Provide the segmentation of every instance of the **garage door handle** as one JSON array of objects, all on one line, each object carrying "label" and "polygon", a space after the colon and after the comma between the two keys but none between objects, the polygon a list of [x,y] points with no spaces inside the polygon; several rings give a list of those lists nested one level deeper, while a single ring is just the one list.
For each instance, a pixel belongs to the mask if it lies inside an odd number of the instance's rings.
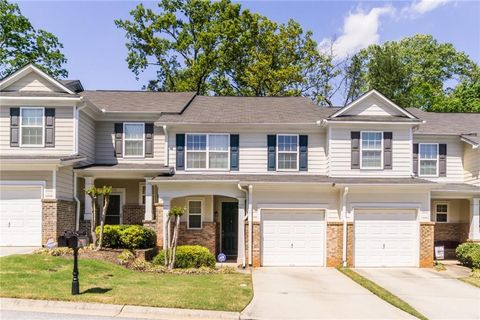
[{"label": "garage door handle", "polygon": [[385,242],[383,245],[383,249],[385,249]]},{"label": "garage door handle", "polygon": [[8,228],[10,228],[11,224],[12,223],[8,222]]},{"label": "garage door handle", "polygon": [[291,248],[293,248],[293,243],[291,243]]}]

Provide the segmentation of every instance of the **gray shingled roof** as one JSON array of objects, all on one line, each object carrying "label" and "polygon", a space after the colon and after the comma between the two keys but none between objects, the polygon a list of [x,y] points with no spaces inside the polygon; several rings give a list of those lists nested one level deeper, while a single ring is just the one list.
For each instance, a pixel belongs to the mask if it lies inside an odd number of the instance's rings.
[{"label": "gray shingled roof", "polygon": [[480,113],[445,113],[427,112],[414,108],[408,108],[407,110],[419,118],[425,121],[425,123],[421,124],[419,128],[414,134],[433,134],[458,135],[474,133],[480,134]]},{"label": "gray shingled roof", "polygon": [[77,170],[88,171],[116,171],[114,170],[123,171],[130,171],[128,170],[137,171],[157,171],[160,173],[166,173],[171,174],[173,169],[169,167],[165,167],[165,165],[160,163],[120,163],[116,164],[92,164],[76,168]]},{"label": "gray shingled roof", "polygon": [[140,91],[93,91],[87,90],[79,93],[100,109],[104,109],[108,112],[147,112],[151,113],[172,112],[178,113],[182,111],[196,94],[193,92],[162,92]]},{"label": "gray shingled roof", "polygon": [[454,191],[463,192],[461,191],[469,192],[480,193],[480,186],[470,185],[472,184],[460,183],[448,183],[444,184],[440,184],[432,190],[435,191]]},{"label": "gray shingled roof", "polygon": [[244,183],[255,182],[290,183],[318,183],[331,184],[335,183],[340,184],[406,184],[410,185],[419,184],[431,184],[432,182],[426,180],[415,178],[336,178],[323,175],[297,174],[282,174],[277,173],[273,174],[177,174],[170,176],[159,176],[153,180],[164,181],[228,181]]},{"label": "gray shingled roof", "polygon": [[168,123],[172,122],[179,123],[314,123],[318,120],[326,118],[331,114],[338,110],[338,108],[331,108],[319,107],[313,103],[310,99],[303,97],[244,97],[196,96],[195,98],[182,114],[165,114],[161,115],[158,121],[161,123]]}]

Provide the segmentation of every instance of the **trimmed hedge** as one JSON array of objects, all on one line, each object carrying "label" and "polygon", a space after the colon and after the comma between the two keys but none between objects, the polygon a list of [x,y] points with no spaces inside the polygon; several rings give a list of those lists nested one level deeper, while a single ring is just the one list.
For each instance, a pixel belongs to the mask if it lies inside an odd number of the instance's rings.
[{"label": "trimmed hedge", "polygon": [[463,243],[457,247],[456,252],[457,257],[462,264],[468,267],[475,269],[480,269],[480,243]]},{"label": "trimmed hedge", "polygon": [[[176,255],[175,268],[194,268],[207,267],[211,268],[215,267],[216,261],[214,255],[206,248],[202,246],[196,245],[185,245],[177,247]],[[153,259],[152,263],[158,265],[164,265],[165,261],[165,251],[161,250]]]},{"label": "trimmed hedge", "polygon": [[[137,225],[104,225],[104,233],[103,246],[109,248],[141,249],[145,249],[154,247],[156,242],[156,233],[151,229]],[[99,225],[95,230],[98,237],[100,233]]]}]

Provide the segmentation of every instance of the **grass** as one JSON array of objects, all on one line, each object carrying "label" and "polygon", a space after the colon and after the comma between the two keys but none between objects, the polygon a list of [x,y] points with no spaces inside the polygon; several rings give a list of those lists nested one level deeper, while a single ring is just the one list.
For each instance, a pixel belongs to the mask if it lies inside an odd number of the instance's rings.
[{"label": "grass", "polygon": [[460,280],[480,288],[480,269],[474,269],[470,274],[468,277],[460,278]]},{"label": "grass", "polygon": [[130,270],[108,262],[90,259],[79,259],[80,295],[74,296],[70,295],[71,285],[73,260],[64,258],[32,254],[30,255],[15,255],[0,258],[0,297],[58,300],[76,301],[161,307],[232,311],[240,311],[250,302],[252,295],[251,275],[238,273],[230,274],[186,275],[146,273]]},{"label": "grass", "polygon": [[348,268],[338,268],[338,270],[347,276],[360,285],[387,302],[400,309],[420,319],[425,320],[429,320],[426,317],[410,305],[384,288],[369,280],[352,270]]}]

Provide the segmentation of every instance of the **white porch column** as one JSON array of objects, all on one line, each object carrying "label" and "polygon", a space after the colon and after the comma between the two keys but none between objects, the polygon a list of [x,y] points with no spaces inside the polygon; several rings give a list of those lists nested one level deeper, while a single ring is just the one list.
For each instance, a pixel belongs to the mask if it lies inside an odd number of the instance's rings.
[{"label": "white porch column", "polygon": [[253,253],[252,255],[253,249],[253,185],[249,185],[248,188],[248,261],[249,265],[253,265]]},{"label": "white porch column", "polygon": [[[85,201],[84,216],[84,220],[91,220],[92,210],[92,202],[91,198],[87,195],[85,193]],[[94,178],[92,177],[85,177],[85,189],[87,189],[93,186],[94,186]]]},{"label": "white porch column", "polygon": [[470,212],[470,222],[469,239],[472,240],[480,240],[480,198],[474,198],[470,200],[471,205]]},{"label": "white porch column", "polygon": [[153,220],[153,203],[152,188],[152,184],[148,181],[152,178],[145,178],[145,209],[144,220],[149,221]]},{"label": "white porch column", "polygon": [[238,242],[237,249],[238,247],[237,258],[237,263],[241,263],[243,267],[244,266],[245,266],[245,231],[244,216],[245,218],[245,198],[237,198],[238,202]]},{"label": "white porch column", "polygon": [[57,197],[56,187],[57,185],[57,172],[58,168],[57,167],[53,170],[52,171],[52,188],[51,197],[54,199],[58,198]]},{"label": "white porch column", "polygon": [[[168,198],[162,198],[163,208],[163,215],[161,218],[163,219],[163,249],[164,249],[168,248],[169,244],[168,242],[170,238],[170,230],[168,227],[167,222],[170,209],[170,199]],[[158,219],[161,217],[156,217]]]}]

